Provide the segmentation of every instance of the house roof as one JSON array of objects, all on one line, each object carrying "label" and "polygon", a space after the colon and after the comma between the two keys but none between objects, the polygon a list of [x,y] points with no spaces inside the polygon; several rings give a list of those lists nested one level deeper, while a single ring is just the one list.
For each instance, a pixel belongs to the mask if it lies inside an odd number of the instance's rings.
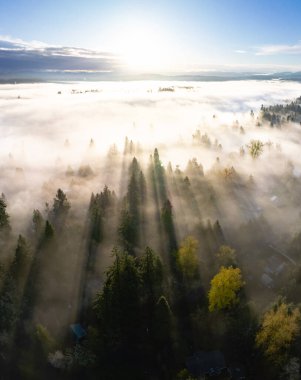
[{"label": "house roof", "polygon": [[84,337],[85,335],[86,337],[86,332],[80,324],[74,324],[70,325],[70,327],[72,331],[78,340],[79,339],[80,339]]}]

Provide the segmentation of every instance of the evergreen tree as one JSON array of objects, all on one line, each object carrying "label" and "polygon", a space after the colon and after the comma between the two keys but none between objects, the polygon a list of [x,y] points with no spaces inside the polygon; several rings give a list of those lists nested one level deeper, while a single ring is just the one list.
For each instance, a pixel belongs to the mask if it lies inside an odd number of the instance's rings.
[{"label": "evergreen tree", "polygon": [[174,226],[173,220],[172,205],[168,198],[164,204],[161,210],[161,216],[164,228],[168,238],[168,243],[170,251],[174,251],[177,250],[177,243]]},{"label": "evergreen tree", "polygon": [[95,307],[97,314],[101,333],[105,349],[112,353],[122,348],[125,350],[130,349],[137,341],[139,335],[138,326],[140,313],[139,300],[139,283],[140,281],[139,274],[135,259],[126,253],[121,253],[115,250],[114,252],[115,258],[113,265],[109,268],[104,286],[102,291],[96,298]]},{"label": "evergreen tree", "polygon": [[42,215],[40,211],[37,209],[36,208],[33,212],[32,223],[33,221],[33,229],[35,236],[39,236],[41,233],[43,229],[44,220]]},{"label": "evergreen tree", "polygon": [[163,222],[164,225],[167,232],[170,233],[173,227],[173,220],[172,209],[172,205],[168,198],[164,204],[161,210],[161,214]]},{"label": "evergreen tree", "polygon": [[161,200],[163,200],[167,198],[166,188],[165,179],[165,171],[160,159],[159,155],[158,150],[159,149],[155,148],[153,157],[154,171],[154,176],[155,182],[157,186],[159,196]]},{"label": "evergreen tree", "polygon": [[160,347],[160,351],[166,352],[166,348],[170,351],[171,345],[171,341],[172,319],[172,315],[171,310],[169,304],[167,300],[164,296],[161,296],[157,302],[155,312],[155,317],[154,336],[157,347]]},{"label": "evergreen tree", "polygon": [[140,169],[139,177],[139,181],[140,195],[140,200],[142,204],[145,202],[146,198],[146,181],[143,173]]},{"label": "evergreen tree", "polygon": [[137,179],[135,174],[133,173],[130,179],[128,187],[127,198],[129,212],[137,224],[139,223],[139,191]]},{"label": "evergreen tree", "polygon": [[116,198],[115,193],[110,190],[106,184],[102,192],[95,195],[92,193],[90,201],[89,210],[89,238],[90,242],[96,242],[97,244],[101,242],[103,238],[104,234],[104,220],[107,216],[108,210],[112,209],[116,202]]},{"label": "evergreen tree", "polygon": [[7,206],[6,200],[4,195],[3,192],[0,198],[0,232],[9,232],[11,228],[10,225],[9,220],[9,216],[6,210]]},{"label": "evergreen tree", "polygon": [[56,195],[56,196],[53,201],[53,206],[52,211],[54,219],[55,224],[59,226],[59,227],[63,226],[64,223],[68,212],[71,206],[70,203],[67,198],[66,194],[60,189],[58,189]]},{"label": "evergreen tree", "polygon": [[223,231],[218,220],[214,223],[213,227],[213,231],[215,239],[217,246],[220,246],[224,244],[225,243],[225,239]]},{"label": "evergreen tree", "polygon": [[54,235],[54,230],[51,224],[48,220],[46,220],[44,233],[44,237],[46,241],[52,239]]},{"label": "evergreen tree", "polygon": [[14,259],[12,265],[12,274],[15,279],[18,280],[20,276],[26,269],[26,268],[30,254],[29,248],[27,244],[26,239],[21,235],[19,235],[16,249]]},{"label": "evergreen tree", "polygon": [[120,238],[121,243],[125,250],[132,254],[134,253],[134,248],[137,242],[138,236],[137,226],[136,222],[133,217],[128,210],[124,209],[123,209],[121,213],[120,225],[119,226],[118,230]]},{"label": "evergreen tree", "polygon": [[157,301],[163,290],[162,286],[163,280],[163,269],[161,261],[159,257],[155,255],[151,248],[147,247],[145,253],[141,259],[140,267],[141,269],[141,278],[143,291],[143,295],[146,299],[146,303],[153,305]]}]

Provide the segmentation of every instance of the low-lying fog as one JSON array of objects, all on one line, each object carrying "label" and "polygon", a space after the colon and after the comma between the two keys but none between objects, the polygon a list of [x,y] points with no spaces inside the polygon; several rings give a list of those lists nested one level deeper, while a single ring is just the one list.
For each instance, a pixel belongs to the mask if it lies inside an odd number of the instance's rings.
[{"label": "low-lying fog", "polygon": [[[268,125],[256,126],[261,105],[270,105],[293,100],[301,94],[301,87],[299,83],[280,81],[191,82],[140,82],[59,83],[0,85],[0,153],[1,157],[0,190],[6,197],[12,225],[15,231],[22,231],[34,208],[44,209],[45,202],[51,202],[58,187],[66,191],[71,202],[88,204],[91,193],[100,191],[106,184],[120,195],[125,195],[127,186],[120,177],[122,164],[114,166],[108,164],[108,151],[118,156],[121,164],[126,135],[135,142],[135,154],[145,170],[148,164],[150,155],[157,146],[164,167],[170,161],[174,170],[178,164],[181,171],[185,170],[188,160],[194,158],[203,165],[205,174],[209,173],[219,156],[219,164],[224,168],[234,167],[238,173],[246,178],[252,175],[257,185],[256,206],[252,204],[245,212],[245,219],[252,218],[264,209],[265,201],[276,202],[281,195],[277,191],[274,180],[288,170],[288,162],[293,163],[293,176],[298,177],[301,172],[300,144],[301,130],[299,123],[289,123],[281,128],[272,128]],[[265,144],[263,153],[256,161],[249,156],[247,145],[254,139],[259,139]],[[201,135],[207,134],[211,142],[211,147],[199,143],[193,136],[198,129]],[[296,216],[299,212],[300,204],[294,204],[291,196],[283,201],[287,209],[293,209]],[[91,173],[78,173],[79,168],[90,165]],[[245,155],[240,154],[241,147],[246,151]],[[249,114],[254,111],[254,118]]]}]

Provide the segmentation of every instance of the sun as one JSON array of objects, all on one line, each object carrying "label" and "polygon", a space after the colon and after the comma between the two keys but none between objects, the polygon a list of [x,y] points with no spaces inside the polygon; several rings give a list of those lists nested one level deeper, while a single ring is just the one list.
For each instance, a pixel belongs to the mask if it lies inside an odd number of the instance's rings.
[{"label": "sun", "polygon": [[136,72],[161,72],[168,71],[173,64],[171,49],[171,44],[167,42],[163,32],[157,27],[151,25],[135,24],[137,25],[132,25],[122,28],[118,38],[119,51],[126,69]]}]

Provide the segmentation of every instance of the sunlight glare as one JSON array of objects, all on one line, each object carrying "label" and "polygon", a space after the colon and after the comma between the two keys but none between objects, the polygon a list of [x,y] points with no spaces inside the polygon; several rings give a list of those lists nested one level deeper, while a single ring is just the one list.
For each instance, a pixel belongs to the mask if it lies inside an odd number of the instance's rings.
[{"label": "sunlight glare", "polygon": [[168,44],[162,31],[156,28],[149,27],[148,25],[131,25],[131,26],[124,28],[118,39],[119,41],[119,49],[123,58],[124,63],[127,69],[134,72],[161,71],[161,72],[171,68],[173,64],[171,53],[170,44]]}]

